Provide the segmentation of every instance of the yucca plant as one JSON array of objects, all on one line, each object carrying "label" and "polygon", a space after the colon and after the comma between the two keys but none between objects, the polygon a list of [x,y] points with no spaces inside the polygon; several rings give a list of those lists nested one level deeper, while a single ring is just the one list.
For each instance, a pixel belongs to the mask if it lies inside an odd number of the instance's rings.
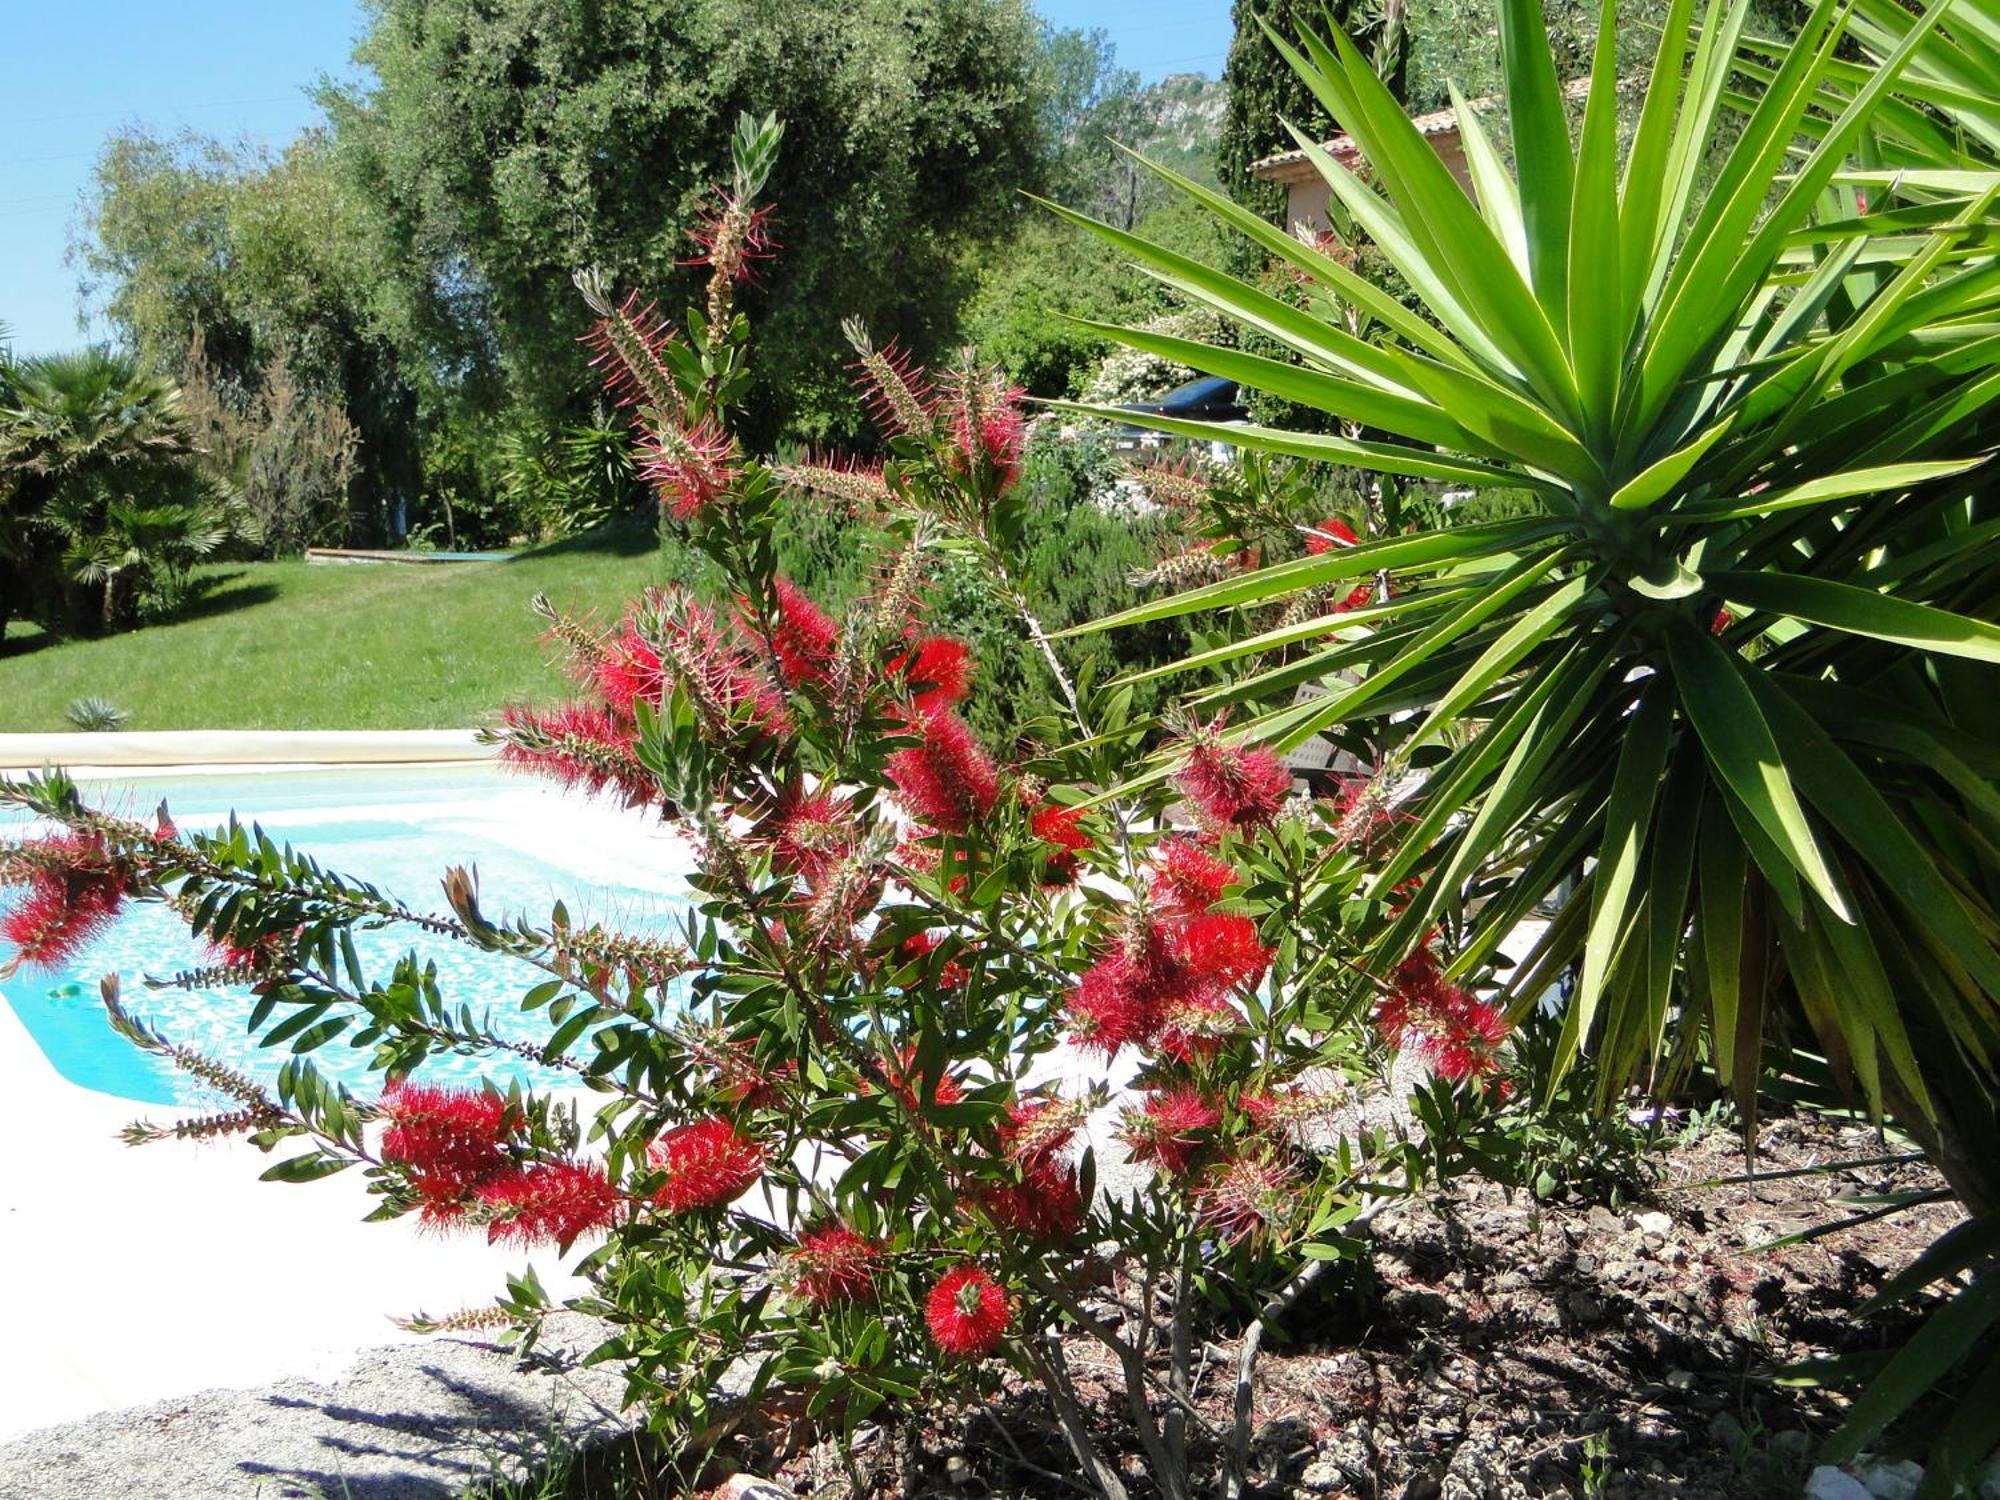
[{"label": "yucca plant", "polygon": [[[1572,964],[1580,973],[1553,1073],[1591,1047],[1606,1087],[1671,1081],[1703,1055],[1751,1101],[1764,1043],[1805,1028],[1874,1107],[1893,1112],[1977,1212],[2000,1206],[1993,1138],[2000,1098],[2000,692],[2000,528],[1990,456],[2000,435],[2000,269],[1991,250],[2000,182],[1979,132],[1953,129],[1961,95],[2000,97],[2000,59],[1971,0],[1935,0],[1921,18],[1867,1],[1886,51],[1867,68],[1836,59],[1858,17],[1823,0],[1771,66],[1738,67],[1744,3],[1673,4],[1621,170],[1613,8],[1607,5],[1576,142],[1534,0],[1502,0],[1508,155],[1460,98],[1469,197],[1344,35],[1272,38],[1367,157],[1366,181],[1293,130],[1334,194],[1416,294],[1413,311],[1332,258],[1201,187],[1153,169],[1387,332],[1378,342],[1108,225],[1088,224],[1178,291],[1283,344],[1291,361],[1116,329],[1113,337],[1358,424],[1359,438],[1135,418],[1179,434],[1535,500],[1534,514],[1374,539],[1237,576],[1095,622],[1099,630],[1200,610],[1261,606],[1355,577],[1392,582],[1368,608],[1239,635],[1166,670],[1224,667],[1232,676],[1205,700],[1242,703],[1234,734],[1289,745],[1321,731],[1365,742],[1410,794],[1400,848],[1376,884],[1423,883],[1374,955],[1386,967],[1440,923],[1455,938],[1454,974],[1477,972],[1552,890],[1573,890],[1505,988],[1525,1008]],[[1885,119],[1950,135],[1981,162],[1899,188],[1875,174]],[[1917,58],[1975,75],[1896,93]],[[1293,703],[1308,682],[1333,691]]]}]

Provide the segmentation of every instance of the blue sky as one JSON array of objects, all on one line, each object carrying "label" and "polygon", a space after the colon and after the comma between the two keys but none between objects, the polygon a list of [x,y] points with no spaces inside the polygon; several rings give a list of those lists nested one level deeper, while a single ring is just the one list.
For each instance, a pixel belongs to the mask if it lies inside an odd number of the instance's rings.
[{"label": "blue sky", "polygon": [[[188,128],[229,140],[280,145],[317,117],[303,91],[324,73],[347,74],[350,45],[360,25],[360,6],[351,0],[102,0],[80,6],[30,0],[0,0],[0,245],[0,321],[10,328],[16,353],[30,354],[68,346],[102,331],[78,332],[78,272],[65,261],[93,160],[108,132],[137,123],[164,134]],[[1038,0],[1037,8],[1056,25],[1105,29],[1118,48],[1119,62],[1150,81],[1172,71],[1219,73],[1230,37],[1229,0]]]}]

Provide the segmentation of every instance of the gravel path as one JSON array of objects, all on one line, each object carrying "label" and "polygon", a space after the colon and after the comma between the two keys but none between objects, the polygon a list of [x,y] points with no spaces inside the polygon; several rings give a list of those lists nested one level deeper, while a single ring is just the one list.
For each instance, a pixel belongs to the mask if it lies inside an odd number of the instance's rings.
[{"label": "gravel path", "polygon": [[598,1340],[597,1324],[567,1313],[552,1319],[528,1365],[494,1344],[459,1336],[364,1353],[351,1372],[329,1385],[295,1379],[257,1390],[216,1390],[47,1428],[0,1446],[0,1500],[344,1500],[447,1500],[475,1480],[502,1471],[516,1473],[549,1451],[552,1443],[615,1435],[632,1425],[617,1412],[623,1382],[611,1368],[576,1368],[575,1359]]}]

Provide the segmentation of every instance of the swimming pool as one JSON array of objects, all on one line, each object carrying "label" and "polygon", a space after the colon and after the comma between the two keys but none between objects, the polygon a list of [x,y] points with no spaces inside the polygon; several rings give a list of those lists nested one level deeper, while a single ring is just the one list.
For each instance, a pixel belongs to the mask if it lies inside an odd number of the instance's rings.
[{"label": "swimming pool", "polygon": [[[482,908],[496,920],[522,912],[542,925],[555,898],[565,900],[573,916],[636,931],[676,931],[688,901],[686,848],[664,832],[608,805],[587,803],[483,764],[148,777],[84,782],[84,795],[96,804],[143,818],[164,798],[182,829],[206,830],[222,823],[231,809],[343,874],[367,880],[420,910],[444,910],[439,880],[450,864],[477,866]],[[0,985],[0,994],[56,1069],[73,1083],[136,1101],[162,1105],[206,1105],[212,1099],[199,1085],[113,1034],[97,999],[100,978],[120,973],[127,1003],[169,1037],[263,1080],[273,1079],[289,1048],[260,1049],[244,1028],[253,1000],[245,990],[147,990],[143,979],[199,967],[206,959],[175,917],[159,906],[135,907],[63,972],[24,969]],[[538,1021],[517,1011],[518,997],[544,975],[506,958],[399,928],[354,934],[369,974],[386,979],[392,961],[411,949],[437,964],[441,991],[454,1003],[468,1004],[504,1035],[537,1040]],[[466,1081],[484,1075],[542,1085],[575,1079],[525,1062],[491,1065],[471,1058],[436,1056],[420,1075],[436,1081]],[[319,1069],[369,1097],[380,1085],[365,1067],[368,1053],[337,1040],[312,1054]],[[0,834],[12,836],[25,825],[20,814],[0,810]]]}]

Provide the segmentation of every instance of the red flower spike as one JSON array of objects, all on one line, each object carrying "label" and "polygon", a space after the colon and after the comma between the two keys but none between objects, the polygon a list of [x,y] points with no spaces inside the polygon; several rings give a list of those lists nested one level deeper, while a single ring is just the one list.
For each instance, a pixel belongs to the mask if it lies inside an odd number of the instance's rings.
[{"label": "red flower spike", "polygon": [[658,798],[658,786],[636,757],[630,728],[606,708],[589,704],[569,704],[545,711],[515,704],[502,709],[500,763],[508,768],[547,776],[566,788],[579,788],[593,794],[613,790],[627,806],[641,806]]},{"label": "red flower spike", "polygon": [[949,711],[941,709],[907,715],[902,728],[919,742],[888,757],[885,769],[901,805],[912,818],[944,833],[961,834],[992,811],[998,797],[998,773],[964,721]]},{"label": "red flower spike", "polygon": [[690,426],[681,427],[665,416],[641,438],[640,476],[650,484],[675,521],[685,522],[713,507],[736,481],[734,440],[715,418],[706,415]]},{"label": "red flower spike", "polygon": [[652,407],[659,412],[678,412],[681,400],[665,352],[677,340],[669,324],[652,303],[642,303],[635,291],[617,308],[595,325],[582,341],[592,351],[591,365],[599,371],[607,389],[620,404],[632,408]]},{"label": "red flower spike", "polygon": [[1305,539],[1305,550],[1310,555],[1321,555],[1333,550],[1336,546],[1345,547],[1356,545],[1359,539],[1352,527],[1345,521],[1337,517],[1328,517],[1317,522]]},{"label": "red flower spike", "polygon": [[[913,1110],[921,1109],[922,1079],[915,1071],[916,1051],[914,1044],[902,1048],[897,1060],[884,1068],[884,1075],[891,1090]],[[950,1105],[965,1102],[965,1093],[960,1080],[947,1071],[938,1077],[933,1098],[937,1104]]]},{"label": "red flower spike", "polygon": [[1178,956],[1190,974],[1200,979],[1213,979],[1230,986],[1254,987],[1268,966],[1272,952],[1259,942],[1256,923],[1247,916],[1215,912],[1205,912],[1181,920],[1175,927],[1174,940]]},{"label": "red flower spike", "polygon": [[647,1153],[650,1165],[666,1174],[666,1181],[653,1195],[652,1202],[674,1214],[723,1206],[743,1195],[761,1178],[768,1157],[764,1147],[741,1133],[726,1120],[711,1117],[674,1128],[652,1142]]},{"label": "red flower spike", "polygon": [[506,1147],[520,1121],[506,1098],[483,1090],[463,1090],[401,1081],[391,1085],[380,1100],[387,1122],[380,1145],[384,1161],[402,1168],[425,1205],[427,1221],[453,1217],[467,1195],[514,1166]]},{"label": "red flower spike", "polygon": [[795,1293],[817,1307],[872,1302],[876,1294],[874,1275],[883,1250],[880,1244],[846,1226],[837,1224],[802,1234],[797,1245],[786,1256]]},{"label": "red flower spike", "polygon": [[484,1183],[477,1192],[481,1203],[497,1214],[487,1225],[489,1243],[537,1244],[552,1241],[563,1248],[585,1235],[605,1232],[615,1224],[621,1199],[600,1165],[573,1162],[536,1163],[507,1172]]},{"label": "red flower spike", "polygon": [[696,223],[688,233],[699,253],[680,262],[686,266],[710,265],[733,285],[753,280],[756,263],[768,259],[779,247],[768,233],[773,210],[770,205],[752,207],[732,193],[723,192],[718,201],[700,210]]},{"label": "red flower spike", "polygon": [[1083,1122],[1087,1107],[1084,1102],[1057,1098],[1017,1102],[1009,1107],[1008,1116],[1000,1131],[1002,1148],[1010,1160],[1026,1168],[1050,1160],[1068,1147]]},{"label": "red flower spike", "polygon": [[1044,864],[1044,879],[1049,885],[1068,885],[1073,883],[1080,869],[1080,854],[1093,847],[1093,841],[1080,825],[1087,812],[1084,808],[1044,804],[1032,814],[1031,828],[1036,837],[1056,847],[1056,852],[1048,856]]},{"label": "red flower spike", "polygon": [[926,1298],[926,1321],[933,1339],[944,1353],[961,1358],[981,1358],[993,1352],[1005,1336],[1012,1313],[1005,1291],[980,1267],[966,1262],[945,1273]]},{"label": "red flower spike", "polygon": [[839,627],[800,588],[782,577],[774,583],[778,610],[771,643],[788,680],[795,684],[821,683],[826,679],[837,649]]},{"label": "red flower spike", "polygon": [[1283,1161],[1266,1156],[1246,1155],[1222,1163],[1196,1189],[1198,1220],[1219,1237],[1232,1242],[1256,1238],[1270,1233],[1289,1219],[1296,1206],[1297,1174]]},{"label": "red flower spike", "polygon": [[1406,959],[1394,973],[1392,990],[1377,1003],[1374,1018],[1378,1031],[1392,1047],[1420,1055],[1438,1076],[1452,1082],[1470,1081],[1498,1071],[1496,1052],[1510,1029],[1502,1010],[1446,980],[1434,955],[1427,946]]},{"label": "red flower spike", "polygon": [[936,419],[932,413],[934,393],[925,373],[893,342],[882,348],[863,347],[853,366],[876,424],[890,435],[914,434],[929,435],[936,431]]},{"label": "red flower spike", "polygon": [[1187,837],[1173,836],[1161,843],[1162,854],[1151,873],[1150,884],[1157,910],[1170,917],[1190,917],[1207,912],[1223,895],[1226,888],[1241,879],[1234,869]]},{"label": "red flower spike", "polygon": [[1160,1055],[1174,1061],[1189,1064],[1207,1060],[1219,1051],[1224,1040],[1241,1027],[1244,1018],[1227,999],[1212,990],[1199,989],[1163,1007],[1160,1030],[1153,1044]]},{"label": "red flower spike", "polygon": [[1184,1086],[1149,1094],[1143,1108],[1125,1110],[1121,1118],[1121,1137],[1134,1161],[1151,1161],[1175,1176],[1183,1175],[1213,1129],[1221,1122],[1220,1112],[1195,1089]]},{"label": "red flower spike", "polygon": [[971,659],[969,647],[957,640],[937,635],[918,638],[914,648],[891,659],[887,669],[890,676],[902,678],[918,711],[924,713],[947,708],[965,700],[971,692]]},{"label": "red flower spike", "polygon": [[981,1194],[983,1203],[996,1221],[1033,1239],[1048,1244],[1074,1237],[1083,1224],[1084,1208],[1075,1168],[1059,1160],[1044,1157],[1025,1168],[1023,1182],[991,1186]]},{"label": "red flower spike", "polygon": [[1120,951],[1101,960],[1082,975],[1071,995],[1068,1006],[1072,1042],[1080,1048],[1101,1053],[1107,1061],[1128,1045],[1145,1045],[1158,1035],[1165,994],[1148,967]]},{"label": "red flower spike", "polygon": [[106,853],[101,839],[91,834],[64,832],[25,842],[0,864],[0,883],[25,886],[25,892],[0,920],[0,945],[14,949],[14,957],[0,965],[0,977],[25,964],[51,970],[66,965],[103,932],[122,912],[129,877]]},{"label": "red flower spike", "polygon": [[986,372],[963,367],[950,376],[945,403],[952,449],[948,457],[952,468],[965,478],[989,478],[995,494],[1005,492],[1019,476],[1025,436],[1025,419],[1020,406],[1023,391]]},{"label": "red flower spike", "polygon": [[1252,829],[1270,825],[1290,792],[1292,776],[1270,750],[1229,745],[1220,738],[1220,721],[1189,737],[1184,766],[1174,777],[1174,784],[1207,825],[1216,829]]},{"label": "red flower spike", "polygon": [[829,874],[859,846],[859,832],[851,809],[846,800],[824,792],[805,793],[794,788],[786,792],[771,815],[759,827],[759,837],[770,848],[774,865],[783,873],[801,878],[815,890],[824,884]]}]

